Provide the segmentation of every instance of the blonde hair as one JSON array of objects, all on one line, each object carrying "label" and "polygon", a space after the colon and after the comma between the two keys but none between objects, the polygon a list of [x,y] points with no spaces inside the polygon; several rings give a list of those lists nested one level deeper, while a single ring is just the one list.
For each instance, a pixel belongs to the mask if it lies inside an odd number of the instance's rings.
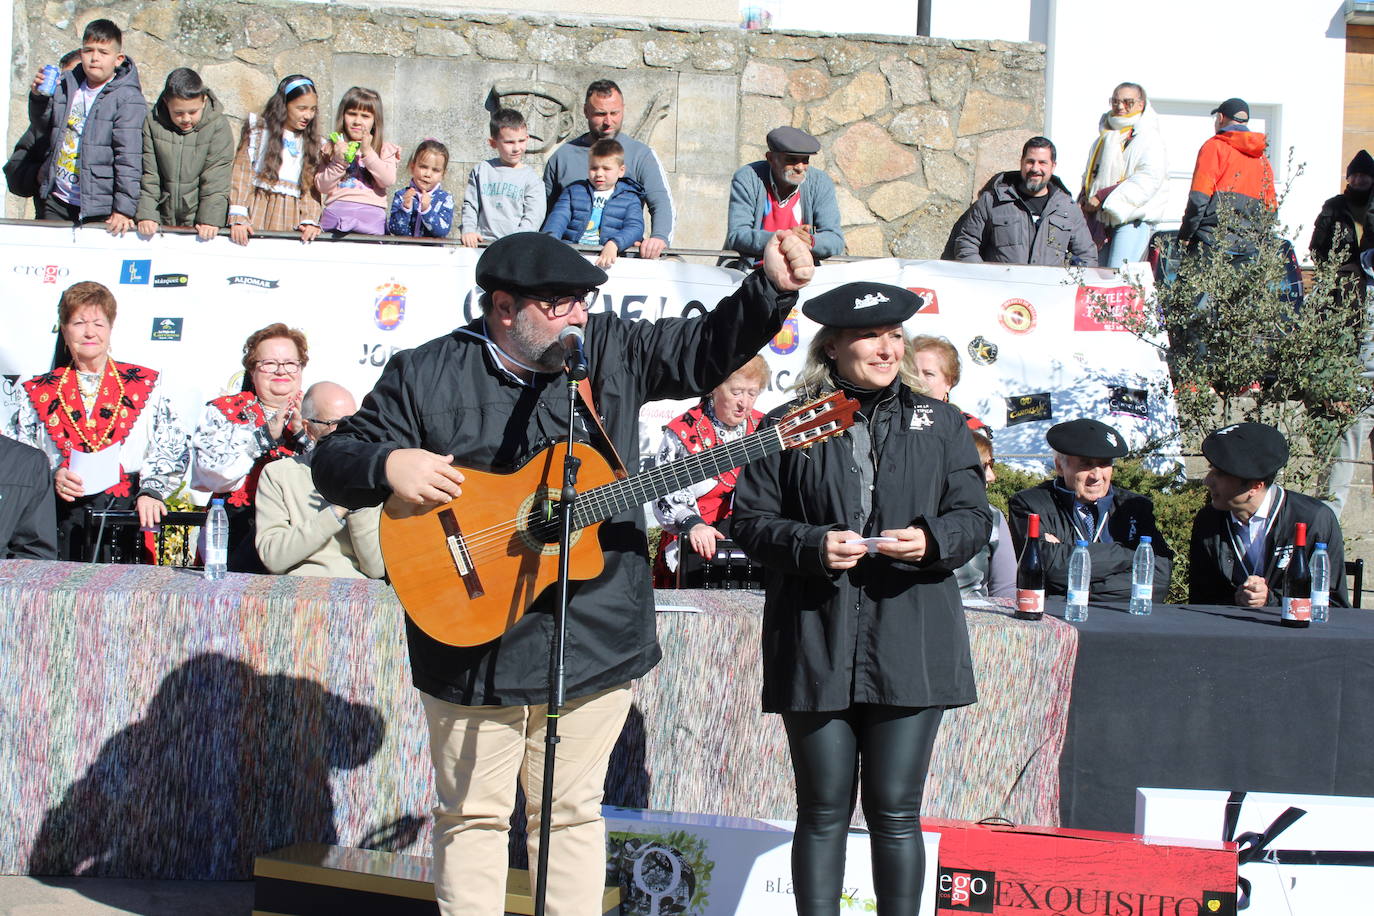
[{"label": "blonde hair", "polygon": [[922,334],[911,338],[908,345],[912,348],[913,354],[929,351],[939,354],[942,372],[947,378],[950,390],[958,386],[961,375],[961,366],[958,351],[946,337]]},{"label": "blonde hair", "polygon": [[[789,389],[809,399],[817,397],[835,388],[831,376],[834,371],[834,364],[825,351],[828,345],[839,340],[846,329],[823,325],[809,344],[805,364]],[[902,384],[920,394],[927,394],[929,389],[917,370],[915,362],[915,352],[910,337],[903,328],[904,351],[899,367],[898,377]]]}]

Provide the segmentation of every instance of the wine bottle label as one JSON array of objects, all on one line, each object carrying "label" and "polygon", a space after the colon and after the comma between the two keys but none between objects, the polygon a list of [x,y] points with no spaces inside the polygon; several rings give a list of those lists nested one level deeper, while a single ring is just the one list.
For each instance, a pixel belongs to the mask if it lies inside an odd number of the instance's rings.
[{"label": "wine bottle label", "polygon": [[1069,589],[1067,592],[1066,603],[1070,605],[1086,605],[1089,600],[1089,594],[1088,590]]},{"label": "wine bottle label", "polygon": [[1043,613],[1045,593],[1044,589],[1018,589],[1016,595],[1016,610],[1020,613]]},{"label": "wine bottle label", "polygon": [[1132,583],[1131,598],[1134,600],[1150,600],[1152,597],[1152,584]]},{"label": "wine bottle label", "polygon": [[1283,619],[1295,621],[1311,621],[1312,602],[1310,598],[1293,598],[1285,597],[1283,601],[1282,610]]}]

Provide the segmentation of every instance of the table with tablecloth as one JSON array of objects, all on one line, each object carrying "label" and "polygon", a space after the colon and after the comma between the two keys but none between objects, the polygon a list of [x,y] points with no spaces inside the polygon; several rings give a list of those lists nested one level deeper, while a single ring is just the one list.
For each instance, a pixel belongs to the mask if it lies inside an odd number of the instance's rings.
[{"label": "table with tablecloth", "polygon": [[1061,759],[1061,819],[1064,826],[1127,832],[1133,830],[1137,786],[1374,796],[1374,610],[1332,608],[1330,622],[1299,629],[1281,626],[1277,608],[1155,606],[1150,616],[1131,616],[1122,605],[1090,607],[1088,621],[1081,623],[1067,739]]},{"label": "table with tablecloth", "polygon": [[[0,564],[0,784],[6,808],[0,820],[0,872],[221,879],[247,877],[254,854],[303,840],[426,853],[432,780],[420,702],[410,683],[400,607],[389,587],[373,581],[234,575],[213,583],[186,569],[9,560]],[[671,811],[785,818],[793,812],[791,771],[779,718],[760,714],[759,592],[722,590],[658,592],[658,630],[665,660],[634,687],[634,708],[613,757],[606,802]],[[924,805],[927,814],[973,820],[997,815],[1021,823],[1055,823],[1060,760],[1078,632],[1061,622],[1023,623],[999,607],[966,609],[980,702],[948,714],[937,745]]]}]

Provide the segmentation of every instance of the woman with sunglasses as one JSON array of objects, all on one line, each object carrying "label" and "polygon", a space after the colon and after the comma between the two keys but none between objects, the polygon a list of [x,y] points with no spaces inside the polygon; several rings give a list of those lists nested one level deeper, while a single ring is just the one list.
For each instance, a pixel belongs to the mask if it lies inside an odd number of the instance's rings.
[{"label": "woman with sunglasses", "polygon": [[211,400],[193,436],[192,486],[224,498],[230,524],[228,569],[238,572],[266,572],[254,548],[254,501],[259,476],[268,462],[304,452],[310,445],[301,411],[303,369],[308,361],[308,347],[304,333],[276,322],[251,334],[243,346],[243,386],[240,392]]},{"label": "woman with sunglasses", "polygon": [[1099,249],[1099,265],[1112,268],[1145,258],[1147,245],[1160,220],[1164,217],[1167,200],[1167,163],[1163,138],[1157,114],[1149,104],[1145,91],[1138,83],[1123,82],[1112,91],[1109,110],[1099,120],[1099,134],[1090,151],[1079,201]]}]

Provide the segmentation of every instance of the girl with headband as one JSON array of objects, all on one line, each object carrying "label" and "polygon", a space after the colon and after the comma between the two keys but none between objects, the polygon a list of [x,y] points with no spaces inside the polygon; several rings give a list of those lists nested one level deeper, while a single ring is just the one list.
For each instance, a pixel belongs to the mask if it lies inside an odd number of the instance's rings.
[{"label": "girl with headband", "polygon": [[298,73],[283,78],[259,117],[249,113],[233,165],[229,212],[231,240],[244,246],[255,231],[299,231],[302,242],[312,241],[320,232],[321,202],[313,180],[321,161],[321,140],[317,127],[318,93],[312,80]]}]

